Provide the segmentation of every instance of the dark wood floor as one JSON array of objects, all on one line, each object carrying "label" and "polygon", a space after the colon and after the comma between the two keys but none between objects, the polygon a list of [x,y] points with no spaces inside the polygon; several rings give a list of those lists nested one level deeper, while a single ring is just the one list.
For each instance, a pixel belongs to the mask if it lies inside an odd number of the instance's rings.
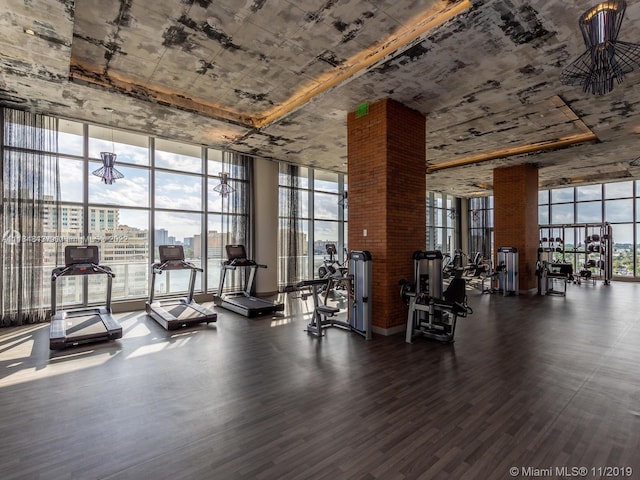
[{"label": "dark wood floor", "polygon": [[639,284],[613,282],[613,286],[569,285],[566,297],[469,295],[475,314],[459,321],[455,344],[446,346],[424,340],[405,345],[403,336],[364,338],[333,328],[321,342],[303,332],[309,308],[289,298],[286,315],[276,318],[248,319],[220,309],[218,325],[203,325],[170,334],[142,313],[123,314],[124,338],[115,342],[50,353],[48,346],[48,325],[0,330],[0,476],[5,479],[332,479],[513,479],[511,468],[519,468],[517,478],[537,476],[561,478],[555,468],[587,467],[587,478],[604,478],[602,467],[631,467],[633,478],[640,478],[640,327],[638,317]]}]

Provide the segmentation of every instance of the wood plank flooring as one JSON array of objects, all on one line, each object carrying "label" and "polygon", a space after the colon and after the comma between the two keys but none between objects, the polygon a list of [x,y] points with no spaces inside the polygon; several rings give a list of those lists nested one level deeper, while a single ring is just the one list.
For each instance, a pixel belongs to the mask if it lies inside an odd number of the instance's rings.
[{"label": "wood plank flooring", "polygon": [[601,478],[600,467],[631,467],[631,478],[640,478],[640,331],[638,308],[640,284],[615,282],[611,286],[569,285],[566,297],[526,295],[507,297],[469,292],[474,314],[459,321],[454,345],[443,345],[420,339],[405,345],[403,336],[364,338],[331,328],[321,342],[302,331],[309,319],[309,305],[290,297],[283,315],[252,320],[218,308],[218,324],[202,325],[169,333],[141,312],[117,315],[123,324],[123,339],[50,353],[48,346],[48,324],[0,330],[0,473],[3,480],[24,479],[263,479],[491,479],[530,478],[539,469],[552,469],[557,479],[555,468],[587,467],[587,478]]}]

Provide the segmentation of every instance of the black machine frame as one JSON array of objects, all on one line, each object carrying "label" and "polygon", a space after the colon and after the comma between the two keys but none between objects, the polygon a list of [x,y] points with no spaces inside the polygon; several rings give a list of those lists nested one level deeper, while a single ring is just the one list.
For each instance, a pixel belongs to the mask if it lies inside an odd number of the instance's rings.
[{"label": "black machine frame", "polygon": [[456,323],[459,317],[464,317],[474,312],[467,304],[467,299],[465,291],[466,283],[460,276],[455,276],[450,282],[446,289],[443,288],[442,269],[443,254],[440,250],[432,251],[415,251],[413,255],[414,267],[414,284],[409,283],[405,280],[400,281],[402,298],[409,307],[406,324],[405,343],[412,343],[415,337],[421,336],[444,343],[454,343]]},{"label": "black machine frame", "polygon": [[[197,273],[202,273],[203,269],[185,260],[184,251],[182,245],[159,245],[159,261],[151,264],[152,272],[149,300],[144,304],[147,314],[168,331],[201,323],[211,323],[217,321],[217,313],[212,310],[197,303],[193,298]],[[186,297],[178,296],[172,296],[167,298],[155,299],[155,284],[156,276],[171,270],[190,270],[189,284]]]},{"label": "black machine frame", "polygon": [[[348,255],[348,268],[339,275],[328,275],[318,279],[303,280],[296,284],[297,289],[310,288],[313,301],[313,311],[311,319],[305,330],[309,333],[314,335],[320,339],[324,336],[324,329],[331,327],[337,327],[357,333],[368,340],[372,339],[371,291],[372,275],[372,257],[369,251],[351,251]],[[340,319],[335,316],[340,312],[340,308],[328,305],[326,292],[330,291],[334,282],[341,282],[346,285],[347,295],[347,320]],[[324,304],[320,300],[320,292],[325,292]]]},{"label": "black machine frame", "polygon": [[[49,343],[50,349],[54,350],[89,343],[112,340],[122,338],[122,328],[112,315],[111,305],[112,287],[112,280],[115,276],[110,267],[100,265],[99,252],[98,246],[80,245],[67,245],[65,249],[65,266],[53,268],[51,276],[51,317]],[[83,307],[58,311],[57,306],[57,279],[67,276],[83,276],[95,274],[107,274],[106,300],[105,305],[94,307]]]},{"label": "black machine frame", "polygon": [[[240,244],[231,244],[225,246],[227,256],[227,260],[222,262],[218,292],[213,297],[215,305],[248,317],[254,317],[284,310],[284,303],[272,302],[265,299],[256,297],[251,294],[253,287],[256,272],[258,268],[267,268],[266,265],[259,264],[248,258],[246,251],[245,246]],[[249,272],[245,279],[244,285],[244,289],[238,291],[228,292],[224,292],[224,285],[226,280],[227,272],[234,271],[239,268],[248,269]]]}]

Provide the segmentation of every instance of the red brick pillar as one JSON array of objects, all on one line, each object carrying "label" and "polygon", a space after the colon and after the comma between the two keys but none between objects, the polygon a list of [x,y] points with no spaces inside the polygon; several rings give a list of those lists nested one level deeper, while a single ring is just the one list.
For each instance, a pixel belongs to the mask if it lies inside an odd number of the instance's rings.
[{"label": "red brick pillar", "polygon": [[372,313],[373,323],[376,333],[397,333],[404,330],[408,308],[401,301],[398,283],[400,279],[413,280],[412,253],[417,250],[424,250],[426,243],[426,140],[425,119],[423,115],[392,100],[386,99],[369,106],[368,112],[357,117],[355,112],[348,114],[348,250],[368,250],[372,253],[373,284]]},{"label": "red brick pillar", "polygon": [[531,165],[519,165],[512,167],[496,168],[493,173],[494,209],[494,245],[496,249],[500,247],[516,247],[518,251],[519,290],[524,291],[537,288],[537,279],[535,272],[539,242],[538,217],[538,168]]}]

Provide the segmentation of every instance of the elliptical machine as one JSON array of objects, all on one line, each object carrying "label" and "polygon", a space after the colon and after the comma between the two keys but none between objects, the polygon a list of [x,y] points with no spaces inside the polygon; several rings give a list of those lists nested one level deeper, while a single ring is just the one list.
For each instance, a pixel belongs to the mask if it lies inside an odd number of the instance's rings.
[{"label": "elliptical machine", "polygon": [[335,257],[337,250],[335,243],[327,243],[325,246],[328,258],[325,256],[323,263],[318,269],[318,277],[324,280],[333,279],[333,280],[320,287],[320,291],[325,293],[325,300],[331,289],[332,290],[347,290],[347,282],[343,280],[347,274],[348,268],[339,262]]}]

